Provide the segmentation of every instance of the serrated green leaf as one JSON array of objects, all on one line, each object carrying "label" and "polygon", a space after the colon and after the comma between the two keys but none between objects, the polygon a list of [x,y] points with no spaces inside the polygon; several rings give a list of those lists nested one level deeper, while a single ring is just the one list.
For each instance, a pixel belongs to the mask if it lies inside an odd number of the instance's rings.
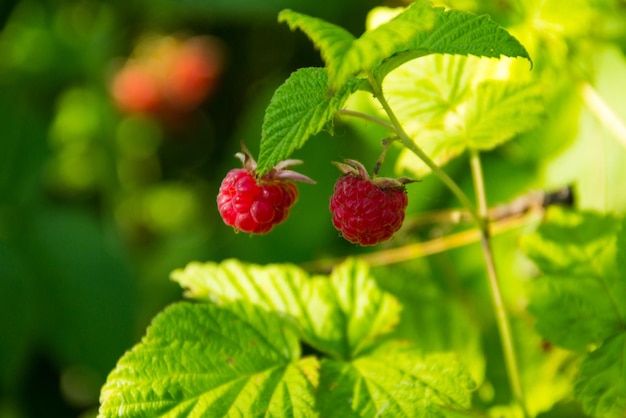
[{"label": "serrated green leaf", "polygon": [[320,51],[328,69],[329,77],[328,87],[332,90],[339,89],[349,78],[365,70],[371,70],[385,59],[398,52],[406,50],[418,34],[432,28],[434,21],[434,12],[431,6],[426,2],[415,2],[391,20],[373,30],[365,32],[361,37],[357,39],[343,28],[316,18],[288,10],[282,11],[279,15],[279,22],[286,22],[292,30],[299,29],[303,31]]},{"label": "serrated green leaf", "polygon": [[535,235],[526,237],[523,242],[523,247],[527,253],[544,273],[555,274],[566,272],[574,276],[600,276],[604,269],[604,263],[611,262],[615,254],[615,240],[620,221],[613,216],[590,212],[581,213],[554,207],[548,213],[545,221],[538,229]]},{"label": "serrated green leaf", "polygon": [[[498,58],[502,56],[527,58],[530,62],[529,54],[519,41],[487,16],[477,16],[469,12],[439,8],[433,8],[426,2],[417,1],[411,4],[387,22],[366,32],[358,39],[342,28],[323,20],[288,10],[282,11],[279,15],[279,22],[286,22],[292,30],[299,29],[303,31],[320,51],[329,71],[330,79],[329,85],[331,89],[338,89],[349,77],[366,70],[373,70],[380,81],[391,71],[406,62],[425,55],[434,53],[449,54],[472,55]],[[386,8],[377,8],[372,13],[386,12]]]},{"label": "serrated green leaf", "polygon": [[[499,60],[455,55],[433,55],[407,63],[389,74],[385,80],[383,88],[389,102],[404,129],[415,142],[440,166],[468,149],[488,150],[538,125],[544,113],[544,107],[541,86],[532,81],[514,78],[514,73],[519,61],[507,58]],[[410,152],[405,151],[398,162],[399,166],[420,177],[430,172],[429,168]]]},{"label": "serrated green leaf", "polygon": [[626,298],[626,278],[623,274],[623,264],[626,253],[626,219],[619,219],[612,215],[552,208],[548,212],[545,220],[536,233],[523,239],[523,248],[544,274],[529,284],[529,310],[536,318],[537,329],[548,340],[562,346],[589,354],[583,356],[574,385],[574,396],[590,416],[602,418],[621,418],[626,412],[626,307],[623,302]]},{"label": "serrated green leaf", "polygon": [[538,125],[544,113],[541,86],[536,83],[494,80],[489,80],[479,84],[471,100],[467,106],[467,113],[463,116],[465,128],[466,141],[469,148],[481,150],[489,150],[512,138],[517,134],[527,131]]},{"label": "serrated green leaf", "polygon": [[614,333],[619,324],[619,320],[615,315],[614,308],[607,303],[607,298],[602,285],[597,278],[589,277],[575,277],[546,275],[534,280],[529,287],[528,296],[530,300],[528,310],[537,319],[536,328],[539,333],[551,342],[560,346],[573,350],[583,351],[587,349],[589,345],[598,343]]},{"label": "serrated green leaf", "polygon": [[[299,29],[306,34],[320,52],[322,59],[326,62],[332,77],[336,76],[338,65],[334,65],[332,71],[329,63],[336,62],[338,63],[351,47],[356,38],[344,28],[318,18],[287,9],[280,12],[278,16],[278,22],[283,23],[287,23],[291,30]],[[325,87],[328,88],[328,80]]]},{"label": "serrated green leaf", "polygon": [[333,94],[327,90],[328,78],[325,68],[302,68],[293,73],[275,92],[266,110],[262,127],[262,137],[257,172],[261,174],[268,171],[279,162],[288,158],[292,152],[301,147],[313,135],[332,125],[332,121],[336,112],[341,108],[347,99],[358,88],[358,82],[355,78],[347,81],[343,87]]},{"label": "serrated green leaf", "polygon": [[388,345],[382,349],[348,363],[331,360],[323,360],[321,364],[318,398],[318,405],[321,416],[352,417],[376,417],[380,416],[401,417],[443,417],[443,409],[462,410],[470,407],[471,392],[474,387],[472,381],[452,355],[434,355],[423,357],[411,350],[398,350]]},{"label": "serrated green leaf", "polygon": [[626,294],[626,278],[618,274],[615,262],[616,233],[620,222],[612,216],[589,213],[580,213],[558,208],[553,208],[547,212],[546,220],[533,235],[525,237],[523,244],[525,251],[545,274],[529,283],[530,303],[528,309],[537,318],[536,327],[540,334],[555,344],[574,350],[584,350],[590,346],[600,344],[607,338],[625,328],[626,308],[622,302]]},{"label": "serrated green leaf", "polygon": [[606,341],[601,347],[593,352],[581,363],[579,374],[574,385],[575,396],[581,403],[585,412],[591,416],[598,418],[623,418],[626,414],[626,332],[622,332]]},{"label": "serrated green leaf", "polygon": [[390,330],[398,322],[400,307],[397,300],[377,287],[365,263],[349,260],[337,267],[330,276],[310,277],[301,269],[290,265],[271,265],[265,266],[247,265],[235,260],[227,260],[221,263],[190,263],[185,269],[174,271],[171,277],[187,290],[186,295],[197,299],[226,302],[241,300],[252,303],[269,311],[278,312],[293,319],[306,342],[321,351],[336,357],[346,359],[355,357],[364,349]]},{"label": "serrated green leaf", "polygon": [[417,33],[417,35],[409,45],[405,52],[392,57],[376,69],[376,74],[380,81],[391,71],[401,65],[420,56],[436,53],[442,54],[472,55],[482,57],[500,58],[500,56],[525,58],[532,62],[528,53],[518,40],[486,15],[478,16],[469,12],[456,10],[445,10],[441,8],[435,8],[435,23],[430,30]]},{"label": "serrated green leaf", "polygon": [[123,416],[128,417],[240,416],[315,417],[313,388],[317,382],[317,360],[312,358],[299,359],[300,353],[297,338],[276,315],[248,304],[230,305],[226,308],[207,304],[179,303],[168,308],[156,317],[141,342],[121,358],[102,389],[99,417]]},{"label": "serrated green leaf", "polygon": [[[454,352],[476,383],[483,382],[485,375],[485,357],[480,327],[477,319],[460,300],[449,293],[448,289],[442,288],[437,281],[437,275],[414,264],[410,265],[377,267],[373,272],[382,288],[397,297],[403,308],[400,322],[392,334],[395,339],[414,342],[423,353]],[[409,277],[420,278],[415,280],[408,280]],[[426,324],[436,324],[436,326],[426,326]]]}]

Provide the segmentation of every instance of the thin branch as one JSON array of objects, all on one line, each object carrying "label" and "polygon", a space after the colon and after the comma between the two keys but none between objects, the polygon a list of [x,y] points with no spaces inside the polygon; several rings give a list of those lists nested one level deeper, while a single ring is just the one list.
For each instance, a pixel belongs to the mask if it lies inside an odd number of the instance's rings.
[{"label": "thin branch", "polygon": [[[444,252],[453,249],[480,242],[481,232],[475,228],[430,240],[361,255],[352,256],[368,263],[372,266],[381,266],[404,262]],[[490,233],[495,236],[521,228],[539,220],[543,209],[539,208],[495,222],[491,226]],[[345,257],[314,260],[300,265],[310,271],[329,271],[335,266],[343,261]]]},{"label": "thin branch", "polygon": [[524,396],[509,322],[499,286],[489,235],[488,210],[481,165],[478,152],[471,152],[471,166],[478,205],[478,210],[454,180],[447,175],[409,136],[403,128],[384,95],[380,84],[372,72],[368,72],[367,77],[373,93],[385,111],[396,133],[405,147],[418,156],[461,202],[478,226],[480,240],[485,260],[489,284],[497,322],[509,380],[512,392],[523,413],[524,417],[529,417],[526,409]]},{"label": "thin branch", "polygon": [[394,126],[390,124],[386,121],[380,118],[364,113],[347,109],[341,109],[336,113],[343,115],[355,117],[363,119],[372,122],[381,126],[391,131],[395,132]]},{"label": "thin branch", "polygon": [[372,88],[374,95],[382,106],[390,120],[395,132],[398,136],[404,146],[418,156],[431,170],[448,188],[460,201],[464,207],[468,210],[476,222],[480,224],[482,220],[473,204],[453,179],[434,162],[410,137],[402,127],[402,126],[385,97],[380,86],[371,72],[368,72],[368,79]]},{"label": "thin branch", "polygon": [[485,261],[489,286],[498,328],[511,390],[525,417],[529,417],[526,407],[525,399],[519,371],[519,367],[508,316],[501,292],[490,239],[488,217],[488,208],[481,163],[478,151],[470,150],[470,164],[480,215],[483,219],[483,227],[480,231],[480,241]]},{"label": "thin branch", "polygon": [[[572,206],[574,198],[571,187],[568,187],[549,192],[539,191],[532,191],[515,199],[508,203],[498,205],[488,209],[488,218],[489,222],[493,222],[522,215],[527,212],[539,210],[548,206],[557,204],[561,205]],[[405,231],[434,224],[452,225],[472,222],[473,220],[468,211],[461,208],[447,209],[420,213],[406,218],[402,230]]]}]

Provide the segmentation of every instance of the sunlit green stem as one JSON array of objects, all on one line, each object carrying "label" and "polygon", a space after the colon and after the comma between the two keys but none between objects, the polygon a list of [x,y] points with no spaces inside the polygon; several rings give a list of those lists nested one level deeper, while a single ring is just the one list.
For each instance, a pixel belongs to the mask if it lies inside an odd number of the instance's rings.
[{"label": "sunlit green stem", "polygon": [[478,205],[478,211],[454,180],[447,175],[409,136],[404,130],[400,122],[387,101],[379,84],[374,75],[370,72],[368,78],[373,94],[382,106],[390,121],[393,128],[405,147],[417,155],[463,204],[477,224],[480,231],[480,240],[485,260],[489,284],[507,369],[507,373],[513,395],[523,411],[524,416],[528,418],[518,367],[509,320],[500,289],[489,234],[488,210],[482,170],[478,153],[472,151],[471,158],[471,166]]},{"label": "sunlit green stem", "polygon": [[473,219],[478,223],[481,228],[484,226],[484,221],[479,215],[474,205],[453,179],[433,161],[410,137],[404,130],[401,124],[383,94],[381,87],[373,75],[369,72],[368,78],[375,97],[379,101],[390,120],[392,129],[398,136],[404,146],[418,156],[431,170],[450,190],[460,201],[465,208],[469,211]]},{"label": "sunlit green stem", "polygon": [[494,308],[509,381],[514,397],[522,409],[524,416],[528,416],[525,405],[525,400],[519,372],[518,363],[508,316],[501,292],[491,245],[488,217],[488,209],[482,169],[479,153],[475,150],[470,150],[470,162],[473,181],[475,190],[479,213],[483,221],[480,240],[484,256],[492,301]]}]

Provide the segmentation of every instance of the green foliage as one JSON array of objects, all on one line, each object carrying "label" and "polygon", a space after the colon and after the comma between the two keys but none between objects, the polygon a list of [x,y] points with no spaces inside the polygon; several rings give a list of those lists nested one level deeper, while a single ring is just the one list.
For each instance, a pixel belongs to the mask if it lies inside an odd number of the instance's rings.
[{"label": "green foliage", "polygon": [[[186,288],[186,295],[203,303],[178,303],[157,316],[141,343],[121,358],[102,391],[101,416],[173,416],[209,414],[213,416],[262,416],[267,410],[270,416],[318,416],[365,417],[385,415],[415,417],[443,417],[443,408],[462,410],[469,408],[473,383],[454,356],[441,354],[424,356],[415,348],[398,342],[380,340],[398,320],[399,306],[395,299],[378,288],[365,264],[350,259],[338,267],[328,276],[309,277],[303,270],[291,265],[248,266],[234,259],[219,263],[193,263],[173,273],[173,279]],[[301,357],[299,338],[316,348],[324,357]]]},{"label": "green foliage", "polygon": [[[626,16],[622,1],[577,0],[567,5],[558,0],[515,2],[463,0],[416,2],[403,9],[374,8],[368,17],[373,23],[359,36],[363,16],[378,2],[349,0],[327,2],[292,0],[278,20],[305,33],[320,51],[326,67],[294,69],[316,60],[316,52],[275,22],[285,0],[158,0],[154,2],[54,2],[11,0],[0,5],[0,293],[0,417],[95,416],[102,383],[100,416],[476,417],[527,418],[623,417],[626,409],[626,287],[622,273],[626,270],[624,128],[626,109],[619,87],[626,69]],[[288,224],[265,236],[233,235],[217,216],[214,195],[238,145],[258,136],[261,125],[260,174],[301,149],[318,187],[302,189]],[[381,175],[394,164],[422,182],[406,187],[410,202],[404,229],[380,247],[363,249],[344,244],[329,222],[328,196],[338,172],[327,161],[355,157],[370,167],[381,154],[380,139],[396,137],[380,168]],[[202,105],[175,115],[162,111],[129,114],[117,107],[112,92],[122,62],[165,73],[162,59],[175,42],[171,28],[212,38],[227,58],[212,95]],[[506,309],[493,313],[483,257],[451,195],[423,162],[406,149],[412,140],[441,166],[469,197],[473,184],[462,155],[467,150],[480,151],[489,207],[503,202],[505,217],[493,221],[492,247]],[[532,190],[548,190],[573,184],[576,209],[550,211],[541,227],[522,244],[540,272],[519,256],[519,224],[532,229],[536,210],[526,211],[511,200]],[[525,401],[511,393],[496,320],[509,314]],[[385,266],[370,272],[365,264],[351,259],[325,275],[310,273],[309,266],[326,267],[353,253]],[[193,301],[175,303],[156,316],[142,341],[125,354],[154,315],[179,296],[180,287],[164,279],[171,272]],[[138,75],[128,90],[150,102],[151,81]],[[167,95],[183,87],[197,93],[196,83],[167,77]],[[179,71],[190,76],[199,68],[189,61]],[[189,260],[225,260],[219,263],[193,263]],[[258,264],[246,264],[231,257],[243,257]]]},{"label": "green foliage", "polygon": [[329,71],[329,86],[332,91],[338,88],[350,77],[365,71],[374,71],[379,81],[388,73],[399,65],[421,56],[434,53],[472,55],[498,58],[502,56],[530,58],[524,47],[512,36],[487,16],[477,16],[470,13],[455,10],[445,11],[441,8],[433,8],[426,2],[418,1],[413,3],[388,22],[366,32],[358,39],[344,29],[328,22],[289,10],[285,10],[279,14],[279,21],[288,23],[291,29],[297,28],[303,31],[320,51]]},{"label": "green foliage", "polygon": [[206,300],[214,299],[222,303],[240,300],[249,301],[269,310],[286,314],[295,319],[302,339],[315,348],[338,358],[346,360],[358,356],[361,351],[394,326],[398,322],[399,304],[391,296],[380,291],[363,264],[351,262],[338,267],[329,277],[309,277],[304,271],[294,266],[271,265],[266,267],[246,266],[235,260],[227,260],[218,265],[214,263],[199,264],[192,263],[183,270],[173,271],[173,279],[187,289],[186,296]]},{"label": "green foliage", "polygon": [[516,38],[486,15],[481,16],[458,10],[445,10],[441,8],[434,8],[435,16],[435,22],[429,30],[418,33],[408,46],[405,51],[392,57],[381,66],[376,72],[380,81],[390,71],[404,63],[423,55],[436,53],[441,54],[471,55],[485,57],[500,58],[500,56],[525,58],[532,62],[528,53]]},{"label": "green foliage", "polygon": [[182,416],[237,416],[244,411],[247,416],[312,416],[313,394],[313,381],[317,380],[316,360],[309,358],[298,359],[300,351],[296,336],[274,314],[249,304],[231,304],[227,308],[204,304],[178,303],[168,308],[155,318],[142,342],[122,357],[102,390],[102,405],[100,411],[101,417],[122,416],[130,417],[149,416],[175,417]]},{"label": "green foliage", "polygon": [[468,111],[465,117],[465,141],[468,147],[478,150],[489,150],[512,138],[517,134],[524,132],[538,125],[544,110],[541,95],[540,86],[532,83],[511,81],[489,80],[479,84],[468,106]]},{"label": "green foliage", "polygon": [[626,221],[611,216],[554,209],[549,212],[546,221],[535,233],[524,240],[524,249],[544,274],[531,282],[529,290],[530,303],[528,309],[537,319],[536,327],[540,334],[550,342],[585,354],[575,385],[575,394],[585,410],[594,417],[621,417],[626,409],[625,368],[623,359],[626,354],[626,308],[622,302],[626,297],[626,280],[617,267],[622,262],[626,250],[624,246]]},{"label": "green foliage", "polygon": [[[446,163],[469,148],[483,151],[490,150],[522,133],[538,126],[545,116],[542,86],[535,81],[514,77],[517,60],[505,59],[498,61],[490,59],[449,55],[433,55],[409,62],[388,75],[383,86],[389,101],[408,135],[435,161],[441,165]],[[398,161],[399,167],[421,177],[431,170],[422,162],[406,150]]]},{"label": "green foliage", "polygon": [[[477,16],[470,13],[432,8],[425,2],[415,2],[388,21],[367,31],[358,39],[342,28],[322,20],[288,10],[281,12],[278,20],[287,22],[292,29],[301,28],[320,50],[328,72],[328,81],[321,72],[311,74],[314,70],[306,69],[307,73],[296,72],[277,91],[266,112],[261,145],[260,171],[265,172],[275,163],[286,158],[312,135],[321,130],[359,85],[352,76],[372,74],[376,80],[368,79],[368,83],[380,82],[397,67],[416,58],[431,54],[472,55],[486,57],[518,57],[530,59],[528,53],[514,37],[486,16]],[[530,82],[511,82],[488,80],[469,88],[471,70],[463,69],[466,59],[446,59],[453,67],[436,68],[437,74],[422,81],[411,71],[409,80],[402,80],[398,90],[402,101],[413,108],[400,107],[398,116],[407,131],[428,153],[436,162],[442,163],[459,154],[467,147],[482,150],[488,150],[537,125],[543,112],[540,86]],[[447,85],[457,86],[456,98],[443,97],[435,92]],[[422,163],[413,159],[410,164],[413,172],[422,175],[428,171]],[[436,82],[442,75],[454,79],[445,84]],[[422,59],[413,61],[418,65],[431,62]],[[324,81],[328,85],[329,93],[324,87]],[[362,88],[370,89],[364,81]],[[393,90],[388,98],[393,101]],[[430,113],[439,106],[439,112]]]},{"label": "green foliage", "polygon": [[266,110],[262,128],[262,137],[260,149],[258,172],[263,174],[279,162],[285,159],[296,149],[302,147],[308,138],[326,128],[332,128],[332,121],[336,111],[340,109],[348,98],[358,87],[358,81],[354,79],[349,80],[336,94],[330,94],[327,89],[328,77],[326,71],[322,68],[304,68],[296,71],[276,90]]},{"label": "green foliage", "polygon": [[595,417],[619,418],[624,416],[626,409],[626,363],[624,359],[626,355],[626,332],[622,332],[607,339],[602,346],[588,355],[580,365],[580,373],[575,382],[574,392],[576,397],[581,403],[586,412]]},{"label": "green foliage", "polygon": [[371,71],[385,59],[399,52],[408,50],[411,43],[418,34],[432,28],[434,20],[434,14],[427,2],[414,2],[400,14],[388,22],[371,31],[366,32],[358,39],[342,28],[322,20],[288,10],[282,11],[279,15],[279,22],[287,22],[292,30],[297,28],[306,33],[320,51],[328,69],[329,75],[329,88],[333,91],[341,87],[351,76],[356,75],[364,71]]},{"label": "green foliage", "polygon": [[322,361],[320,372],[320,390],[318,399],[321,416],[336,417],[374,417],[378,416],[405,417],[435,417],[439,418],[444,416],[440,405],[445,405],[449,408],[460,410],[469,408],[472,383],[466,374],[460,370],[455,356],[434,355],[421,358],[416,353],[389,344],[383,346],[376,352],[348,363],[326,360]]}]

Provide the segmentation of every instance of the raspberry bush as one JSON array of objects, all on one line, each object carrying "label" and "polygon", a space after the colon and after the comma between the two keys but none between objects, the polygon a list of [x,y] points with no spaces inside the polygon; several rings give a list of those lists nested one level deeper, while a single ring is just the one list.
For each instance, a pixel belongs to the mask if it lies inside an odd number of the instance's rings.
[{"label": "raspberry bush", "polygon": [[[275,91],[264,113],[257,160],[244,148],[238,155],[244,167],[228,170],[217,191],[217,211],[226,225],[257,240],[294,227],[285,223],[299,196],[295,181],[314,182],[288,168],[302,161],[290,159],[299,149],[310,162],[306,143],[323,131],[333,134],[337,120],[369,146],[350,145],[349,150],[366,156],[335,163],[342,173],[335,185],[319,183],[329,201],[326,222],[312,227],[332,231],[334,240],[309,263],[260,265],[231,258],[218,262],[191,262],[171,274],[190,300],[169,307],[155,318],[141,342],[123,355],[102,388],[99,416],[141,416],[472,417],[574,417],[623,418],[626,412],[626,327],[624,263],[626,256],[625,220],[622,214],[585,212],[572,203],[531,188],[556,186],[548,182],[511,182],[512,173],[521,168],[545,172],[534,160],[551,158],[564,145],[553,141],[568,123],[546,116],[561,108],[563,94],[574,94],[560,79],[577,80],[578,74],[560,75],[569,64],[555,65],[538,52],[550,42],[523,35],[530,48],[489,17],[417,1],[401,9],[378,8],[369,13],[368,30],[358,37],[330,22],[290,10],[281,11],[278,21],[303,32],[320,52],[325,66],[295,70]],[[586,82],[579,93],[619,133],[622,126],[596,102],[595,90]],[[453,199],[427,213],[428,203],[438,205],[443,194]],[[377,176],[381,167],[396,171],[396,178]],[[137,108],[151,108],[150,95],[146,93]],[[329,170],[340,155],[324,155]],[[404,225],[403,240],[391,239]],[[408,188],[409,178],[425,180]],[[372,177],[365,167],[374,162]],[[347,257],[334,258],[339,248]],[[487,196],[495,188],[497,199]],[[553,208],[559,203],[575,207]]]}]

